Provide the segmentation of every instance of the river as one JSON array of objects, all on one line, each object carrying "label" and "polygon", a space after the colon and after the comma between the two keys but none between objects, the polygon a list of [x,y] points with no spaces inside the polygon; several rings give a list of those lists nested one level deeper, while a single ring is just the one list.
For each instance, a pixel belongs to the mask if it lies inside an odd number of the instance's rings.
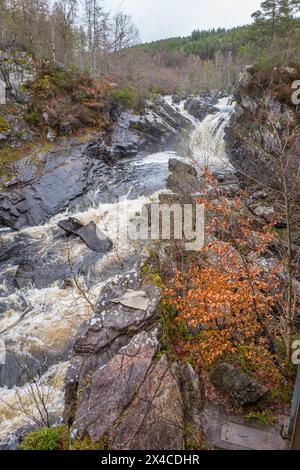
[{"label": "river", "polygon": [[[217,105],[218,111],[199,122],[184,109],[184,100],[178,105],[173,105],[171,97],[165,97],[166,102],[181,112],[194,125],[190,137],[190,158],[168,151],[159,152],[151,155],[124,159],[107,169],[105,189],[94,187],[70,205],[65,211],[58,214],[43,225],[24,228],[18,232],[4,231],[0,234],[2,250],[7,248],[7,255],[0,263],[0,384],[0,442],[3,448],[14,447],[17,431],[30,425],[32,416],[38,417],[40,412],[33,402],[32,395],[42,389],[47,398],[48,412],[59,419],[62,413],[64,401],[64,379],[72,349],[72,340],[81,323],[92,316],[94,306],[106,281],[128,271],[137,262],[144,247],[128,240],[124,232],[124,218],[126,213],[133,222],[144,204],[157,200],[159,193],[165,190],[169,158],[174,157],[184,160],[192,160],[200,171],[203,166],[223,169],[229,165],[225,153],[224,130],[234,106],[230,98],[222,98]],[[113,250],[105,255],[93,252],[78,238],[67,238],[56,223],[71,215],[84,224],[93,221],[112,240]],[[16,285],[16,273],[21,265],[24,273],[28,264],[34,267],[35,279],[19,276],[19,284]],[[39,376],[32,385],[32,378],[39,372]]]}]

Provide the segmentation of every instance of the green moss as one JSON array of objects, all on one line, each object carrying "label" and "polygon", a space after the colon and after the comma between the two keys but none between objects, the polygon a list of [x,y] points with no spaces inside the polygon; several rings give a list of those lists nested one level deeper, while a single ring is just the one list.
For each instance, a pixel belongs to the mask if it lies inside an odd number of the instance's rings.
[{"label": "green moss", "polygon": [[104,436],[96,442],[93,442],[88,436],[82,439],[78,439],[72,442],[70,439],[70,431],[67,425],[61,425],[51,428],[42,428],[26,435],[25,436],[20,446],[20,450],[80,450],[84,451],[89,450],[108,450],[111,448],[109,442],[108,437]]},{"label": "green moss", "polygon": [[70,439],[69,430],[67,426],[62,425],[57,427],[49,428],[42,428],[35,431],[26,435],[25,436],[20,446],[20,450],[66,450],[70,448]]},{"label": "green moss", "polygon": [[0,116],[0,132],[4,132],[4,133],[8,131],[9,131],[10,127],[8,121],[2,116]]},{"label": "green moss", "polygon": [[74,441],[71,445],[71,450],[83,450],[81,451],[90,450],[110,450],[110,445],[107,436],[103,436],[99,441],[95,442],[94,442],[88,437],[82,438],[84,439]]},{"label": "green moss", "polygon": [[21,149],[17,148],[12,148],[8,146],[6,146],[0,149],[0,179],[5,180],[9,179],[13,176],[12,165],[23,156],[23,152]]},{"label": "green moss", "polygon": [[270,231],[275,233],[279,235],[281,237],[286,237],[288,234],[288,229],[286,228],[277,228],[273,227],[269,229],[271,230]]},{"label": "green moss", "polygon": [[190,339],[191,335],[186,325],[183,321],[178,321],[178,311],[175,305],[169,304],[171,303],[161,302],[160,308],[161,312],[160,318],[163,331],[162,339],[162,343],[164,347],[167,352],[172,352],[172,347],[177,340],[182,339]]},{"label": "green moss", "polygon": [[260,412],[256,411],[251,411],[246,417],[248,420],[253,421],[253,420],[265,425],[272,425],[276,424],[276,417],[271,414],[268,410],[264,410]]},{"label": "green moss", "polygon": [[33,125],[39,126],[41,122],[41,120],[40,111],[35,107],[33,107],[24,117],[27,123],[28,122],[30,124],[35,124]]}]

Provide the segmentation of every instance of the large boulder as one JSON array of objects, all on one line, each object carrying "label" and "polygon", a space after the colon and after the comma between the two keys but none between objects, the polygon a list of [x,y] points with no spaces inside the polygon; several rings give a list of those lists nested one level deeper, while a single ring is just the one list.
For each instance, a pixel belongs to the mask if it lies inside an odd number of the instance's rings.
[{"label": "large boulder", "polygon": [[197,172],[195,168],[191,165],[187,163],[181,161],[175,158],[171,158],[169,161],[169,171],[173,173],[182,173],[189,174],[193,176],[197,176]]},{"label": "large boulder", "polygon": [[167,188],[173,192],[188,195],[200,193],[203,188],[204,183],[198,179],[196,169],[191,165],[183,162],[177,159],[173,158],[169,162],[169,169],[171,173],[168,177],[167,182]]},{"label": "large boulder", "polygon": [[68,219],[64,219],[58,222],[58,226],[63,230],[65,231],[67,235],[77,235],[78,229],[79,231],[82,227],[83,229],[83,225],[80,221],[73,217],[69,217]]},{"label": "large boulder", "polygon": [[193,116],[197,119],[201,121],[208,115],[218,112],[218,110],[215,106],[217,103],[219,97],[215,96],[195,97],[193,96],[188,98],[185,104],[185,109]]},{"label": "large boulder", "polygon": [[86,244],[90,249],[96,252],[102,253],[106,253],[111,250],[113,246],[111,240],[97,228],[96,222],[92,221],[80,229],[76,233]]},{"label": "large boulder", "polygon": [[235,402],[243,406],[255,404],[267,398],[269,394],[269,390],[264,386],[255,381],[255,380],[235,367],[234,365],[226,363],[221,363],[216,367],[211,376],[212,383],[221,393],[230,397]]}]

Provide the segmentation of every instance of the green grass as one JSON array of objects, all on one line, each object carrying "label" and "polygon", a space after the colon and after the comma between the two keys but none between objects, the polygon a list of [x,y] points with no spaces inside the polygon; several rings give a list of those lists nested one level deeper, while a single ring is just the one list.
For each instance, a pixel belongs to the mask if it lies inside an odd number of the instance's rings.
[{"label": "green grass", "polygon": [[20,450],[26,450],[35,451],[48,450],[46,451],[55,450],[109,450],[110,448],[108,438],[104,436],[96,442],[94,442],[88,437],[71,442],[69,428],[65,425],[61,425],[51,428],[41,428],[33,432],[26,434],[20,446]]},{"label": "green grass", "polygon": [[20,450],[66,450],[70,448],[70,439],[69,430],[67,426],[62,425],[57,427],[49,428],[41,428],[36,431],[26,434],[20,446]]},{"label": "green grass", "polygon": [[10,127],[8,121],[2,116],[0,116],[0,132],[4,132],[4,133],[8,131],[9,131]]}]

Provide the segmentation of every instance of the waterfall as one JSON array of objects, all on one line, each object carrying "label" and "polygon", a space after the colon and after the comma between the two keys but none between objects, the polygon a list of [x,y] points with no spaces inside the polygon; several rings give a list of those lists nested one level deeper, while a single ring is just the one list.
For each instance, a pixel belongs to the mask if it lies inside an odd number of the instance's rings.
[{"label": "waterfall", "polygon": [[190,155],[197,168],[200,172],[206,167],[213,171],[216,168],[230,168],[230,164],[227,158],[225,150],[225,142],[224,140],[225,128],[229,121],[231,113],[234,109],[235,104],[231,98],[226,97],[219,100],[218,104],[216,106],[219,112],[207,116],[196,128],[192,134],[190,141]]},{"label": "waterfall", "polygon": [[[0,265],[0,371],[6,361],[11,374],[18,375],[18,362],[20,358],[33,367],[35,358],[45,357],[46,369],[38,379],[49,399],[49,412],[58,420],[62,413],[64,380],[69,358],[69,348],[76,333],[83,321],[90,319],[93,314],[92,305],[96,303],[106,282],[115,278],[117,284],[119,274],[132,268],[146,246],[127,239],[125,231],[125,215],[132,224],[144,205],[158,201],[159,194],[165,190],[165,183],[168,176],[168,160],[173,157],[186,161],[186,155],[181,155],[168,150],[148,155],[142,155],[122,160],[106,170],[104,184],[99,185],[85,194],[79,204],[75,203],[43,225],[25,228],[17,232],[0,228],[0,244],[4,253],[11,251],[8,259],[4,258]],[[191,134],[190,147],[193,160],[201,169],[206,164],[220,167],[228,164],[225,153],[224,130],[234,106],[233,102],[226,97],[216,104],[217,112],[208,116],[201,122],[187,112],[184,99],[177,105],[173,104],[172,97],[165,97],[166,102],[190,121],[194,128]],[[0,386],[0,444],[9,442],[13,448],[16,438],[15,432],[31,423],[22,408],[30,413],[31,405],[28,384],[22,382],[12,387]],[[76,217],[83,225],[93,221],[112,241],[114,249],[104,256],[94,253],[78,238],[67,238],[57,227],[57,222],[70,216]],[[41,261],[44,279],[43,284],[37,285],[32,280],[21,288],[16,288],[14,281],[19,266],[23,259]],[[75,283],[73,270],[76,274],[76,282],[85,292],[90,302],[86,302]]]}]

